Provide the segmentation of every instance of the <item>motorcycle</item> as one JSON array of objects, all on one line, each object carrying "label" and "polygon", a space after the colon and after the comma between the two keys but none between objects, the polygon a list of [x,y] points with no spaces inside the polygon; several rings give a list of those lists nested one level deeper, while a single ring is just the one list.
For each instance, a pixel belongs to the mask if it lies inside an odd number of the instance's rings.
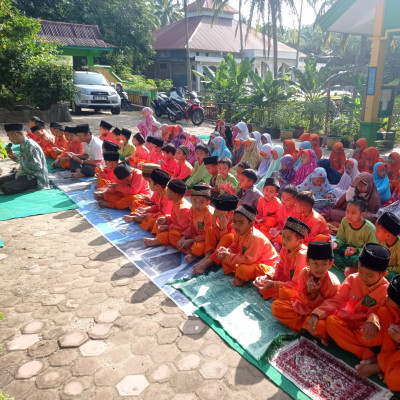
[{"label": "motorcycle", "polygon": [[156,99],[152,100],[151,103],[152,107],[154,110],[155,114],[157,117],[161,117],[165,114],[166,115],[168,115],[167,107],[170,105],[170,98],[166,95],[162,93],[157,93],[156,95]]},{"label": "motorcycle", "polygon": [[204,110],[201,106],[201,104],[197,97],[197,93],[193,91],[188,92],[189,98],[189,104],[186,100],[172,97],[169,99],[170,103],[167,108],[168,117],[171,122],[175,122],[181,119],[191,120],[194,125],[199,126],[204,122]]},{"label": "motorcycle", "polygon": [[123,87],[121,83],[117,83],[116,87],[116,91],[120,97],[121,101],[121,109],[125,111],[133,111],[133,106],[129,99],[127,94],[123,89]]}]

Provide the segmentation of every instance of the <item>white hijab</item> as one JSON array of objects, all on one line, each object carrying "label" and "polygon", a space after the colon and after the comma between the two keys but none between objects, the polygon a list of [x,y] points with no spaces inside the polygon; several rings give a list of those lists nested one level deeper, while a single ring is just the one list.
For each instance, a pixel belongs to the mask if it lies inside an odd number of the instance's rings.
[{"label": "white hijab", "polygon": [[245,122],[241,121],[235,126],[241,131],[239,132],[238,132],[235,138],[236,139],[240,139],[244,141],[250,138],[250,135],[248,130],[247,125]]},{"label": "white hijab", "polygon": [[260,132],[256,131],[253,131],[252,134],[254,138],[257,142],[258,149],[261,150],[262,147],[261,136]]},{"label": "white hijab", "polygon": [[334,186],[333,186],[335,191],[336,197],[336,198],[340,198],[342,195],[344,193],[350,188],[351,184],[355,178],[355,177],[359,175],[360,173],[358,170],[358,161],[352,158],[348,159],[353,162],[354,165],[352,171],[350,175],[345,172],[343,174],[338,184]]},{"label": "white hijab", "polygon": [[264,133],[262,136],[266,138],[268,142],[268,145],[269,143],[272,147],[273,146],[271,136],[269,133]]},{"label": "white hijab", "polygon": [[259,178],[263,178],[267,171],[271,163],[272,158],[271,151],[272,148],[270,144],[266,144],[261,147],[260,152],[264,152],[264,153],[268,154],[268,158],[262,158],[261,164],[260,164],[258,169],[257,174]]}]

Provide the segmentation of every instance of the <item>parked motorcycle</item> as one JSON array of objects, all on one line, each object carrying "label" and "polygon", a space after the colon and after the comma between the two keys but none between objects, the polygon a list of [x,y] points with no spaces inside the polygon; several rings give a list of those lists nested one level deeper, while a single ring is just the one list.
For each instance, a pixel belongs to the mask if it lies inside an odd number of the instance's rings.
[{"label": "parked motorcycle", "polygon": [[116,88],[116,90],[121,99],[121,109],[125,111],[133,111],[133,106],[129,99],[127,94],[123,89],[123,87],[121,83],[117,83]]},{"label": "parked motorcycle", "polygon": [[162,93],[157,93],[155,99],[151,101],[152,108],[154,109],[155,114],[157,117],[161,117],[165,114],[166,115],[168,115],[167,107],[170,105],[170,98],[166,95]]},{"label": "parked motorcycle", "polygon": [[175,122],[181,119],[191,120],[194,125],[199,126],[204,122],[204,110],[201,106],[201,104],[197,97],[197,93],[193,91],[188,92],[189,98],[189,104],[186,100],[172,97],[169,99],[170,103],[167,107],[168,118],[171,122]]}]

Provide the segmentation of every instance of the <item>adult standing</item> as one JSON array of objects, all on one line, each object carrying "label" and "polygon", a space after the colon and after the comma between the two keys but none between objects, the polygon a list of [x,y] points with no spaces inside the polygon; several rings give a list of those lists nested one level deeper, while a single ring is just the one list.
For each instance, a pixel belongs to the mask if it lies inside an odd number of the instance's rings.
[{"label": "adult standing", "polygon": [[76,178],[87,177],[94,176],[96,165],[103,162],[102,147],[102,141],[98,138],[93,136],[88,124],[77,125],[76,129],[79,139],[83,144],[83,154],[68,153],[68,157],[70,157],[70,163],[71,177]]},{"label": "adult standing", "polygon": [[45,156],[39,144],[33,140],[25,137],[23,130],[23,124],[5,124],[4,128],[10,142],[16,145],[20,145],[20,155],[16,155],[13,151],[11,147],[7,147],[8,157],[21,165],[18,171],[13,170],[10,174],[0,177],[0,190],[5,194],[13,194],[25,192],[29,190],[40,190],[48,187],[49,183],[47,166]]}]

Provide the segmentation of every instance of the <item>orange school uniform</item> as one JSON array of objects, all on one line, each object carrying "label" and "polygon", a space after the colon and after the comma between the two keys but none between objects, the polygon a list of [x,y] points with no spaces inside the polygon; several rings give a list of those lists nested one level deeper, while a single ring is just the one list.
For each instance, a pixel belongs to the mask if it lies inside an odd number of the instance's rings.
[{"label": "orange school uniform", "polygon": [[233,216],[229,219],[227,226],[223,231],[219,226],[213,224],[207,227],[206,231],[205,246],[205,253],[213,251],[209,258],[215,263],[219,265],[222,262],[216,256],[216,250],[222,247],[229,248],[233,241],[234,236],[233,221]]},{"label": "orange school uniform", "polygon": [[151,193],[149,188],[148,183],[143,177],[141,171],[133,168],[131,172],[131,180],[127,182],[122,182],[117,179],[118,184],[116,188],[115,192],[105,193],[104,198],[109,204],[109,208],[125,209],[129,207],[133,208],[134,207],[138,207],[143,205],[143,199],[145,196],[149,197]]},{"label": "orange school uniform", "polygon": [[145,217],[140,225],[141,228],[152,231],[152,233],[155,233],[155,229],[156,227],[155,223],[158,218],[171,214],[173,204],[172,201],[168,200],[166,196],[166,189],[161,194],[157,192],[154,192],[150,200],[155,203],[147,209],[147,216]]},{"label": "orange school uniform", "polygon": [[150,157],[150,153],[148,149],[143,145],[138,145],[140,146],[136,146],[136,149],[135,156],[131,158],[129,162],[131,166],[134,166],[145,163],[149,163]]},{"label": "orange school uniform", "polygon": [[307,329],[307,325],[312,311],[323,303],[327,299],[334,297],[337,293],[340,286],[340,282],[334,274],[328,271],[317,283],[311,274],[309,267],[305,267],[301,271],[298,282],[298,288],[296,289],[284,286],[279,293],[279,299],[273,302],[271,309],[272,314],[283,323],[290,327],[293,332],[298,332],[302,329]]},{"label": "orange school uniform", "polygon": [[[63,134],[62,137],[55,137],[54,144],[53,148],[54,147],[55,147],[61,150],[61,152],[65,150],[67,148],[68,144],[68,143]],[[45,155],[52,158],[57,159],[57,158],[60,153],[57,152],[51,148],[51,149],[46,150]]]},{"label": "orange school uniform", "polygon": [[114,140],[114,135],[111,131],[107,131],[98,137],[102,141],[106,140],[114,143],[119,144],[119,143],[115,138]]},{"label": "orange school uniform", "polygon": [[212,225],[213,215],[214,209],[210,206],[206,206],[208,207],[199,212],[195,211],[192,207],[190,210],[189,217],[190,221],[189,226],[182,234],[187,238],[193,238],[199,236],[204,240],[195,241],[190,250],[191,253],[199,257],[205,254],[205,245],[206,229]]},{"label": "orange school uniform", "polygon": [[182,198],[179,202],[173,204],[170,216],[167,216],[167,224],[171,228],[167,231],[161,232],[157,227],[156,231],[157,239],[160,244],[166,245],[170,244],[177,247],[177,243],[182,236],[182,232],[186,230],[189,225],[190,203],[186,199]]},{"label": "orange school uniform", "polygon": [[264,221],[255,223],[256,228],[260,230],[263,234],[267,236],[268,239],[271,239],[271,236],[269,232],[271,228],[276,226],[278,224],[277,215],[278,210],[282,207],[280,200],[276,197],[270,201],[266,201],[264,197],[259,199],[257,207],[257,214],[256,221],[260,219],[264,219]]},{"label": "orange school uniform", "polygon": [[[79,141],[80,142],[72,142],[72,141],[67,144],[66,150],[60,154],[57,158],[59,159],[67,157],[66,153],[71,152],[75,154],[83,154],[83,143]],[[61,167],[64,169],[69,169],[70,167],[70,162],[69,157],[66,161],[61,161]]]},{"label": "orange school uniform", "polygon": [[301,271],[307,266],[306,260],[307,256],[307,247],[303,244],[289,253],[284,247],[280,253],[280,258],[274,269],[268,274],[272,280],[277,282],[276,284],[275,286],[269,289],[259,289],[260,292],[265,300],[270,298],[277,299],[279,296],[280,287],[284,286],[278,282],[283,282],[285,286],[297,289]]},{"label": "orange school uniform", "polygon": [[174,159],[169,160],[165,158],[162,160],[165,162],[161,163],[161,169],[168,173],[171,176],[173,176],[175,172],[177,165],[177,161],[178,160]]},{"label": "orange school uniform", "polygon": [[95,174],[97,177],[97,188],[101,188],[105,187],[110,183],[115,182],[118,180],[117,179],[112,168],[105,168],[101,171],[97,166],[95,170]]},{"label": "orange school uniform", "polygon": [[42,136],[39,138],[39,142],[38,142],[43,151],[47,157],[50,157],[50,153],[55,142],[55,139],[53,135],[46,132],[44,132]]},{"label": "orange school uniform", "polygon": [[191,175],[193,168],[190,163],[186,160],[177,163],[173,176],[174,179],[185,180]]},{"label": "orange school uniform", "polygon": [[301,215],[297,217],[310,227],[311,231],[305,238],[304,243],[307,244],[312,241],[331,241],[331,236],[330,231],[326,221],[324,217],[316,211],[312,210],[309,216]]},{"label": "orange school uniform", "polygon": [[232,244],[229,248],[230,255],[226,259],[222,261],[223,268],[225,274],[235,273],[236,277],[244,281],[252,280],[259,276],[267,275],[273,270],[278,258],[278,254],[266,236],[253,226],[245,234],[240,236],[235,233]]},{"label": "orange school uniform", "polygon": [[361,359],[373,357],[374,353],[363,345],[363,333],[362,328],[366,322],[370,322],[379,327],[379,318],[376,313],[380,306],[384,305],[387,292],[388,282],[383,276],[375,285],[369,287],[364,284],[357,273],[348,276],[343,283],[336,296],[323,302],[313,313],[317,315],[320,319],[318,323],[324,325],[326,320],[326,333],[342,348],[354,354]]}]

